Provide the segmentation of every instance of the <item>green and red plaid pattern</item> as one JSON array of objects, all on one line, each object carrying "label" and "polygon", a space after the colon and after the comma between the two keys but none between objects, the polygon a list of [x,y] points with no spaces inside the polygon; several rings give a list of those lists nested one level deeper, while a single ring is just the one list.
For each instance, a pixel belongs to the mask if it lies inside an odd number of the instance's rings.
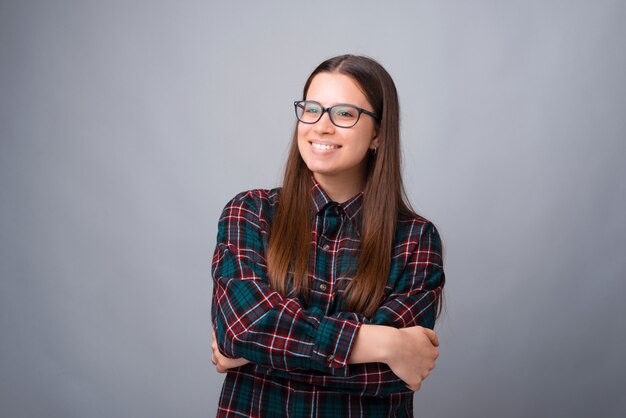
[{"label": "green and red plaid pattern", "polygon": [[444,283],[441,240],[435,226],[424,218],[399,216],[392,253],[392,264],[385,291],[385,299],[371,319],[343,309],[343,292],[355,273],[360,236],[362,193],[341,204],[332,201],[314,180],[311,191],[312,233],[310,267],[310,293],[304,301],[291,291],[285,298],[269,287],[265,254],[271,223],[281,189],[253,190],[239,194],[226,205],[219,221],[217,243],[212,265],[213,281],[212,319],[220,351],[228,357],[249,359],[251,363],[227,372],[220,398],[217,417],[413,417],[413,393],[384,363],[347,365],[351,350],[360,326],[364,324],[390,325],[399,328],[417,325],[433,328],[436,316],[435,307]]}]

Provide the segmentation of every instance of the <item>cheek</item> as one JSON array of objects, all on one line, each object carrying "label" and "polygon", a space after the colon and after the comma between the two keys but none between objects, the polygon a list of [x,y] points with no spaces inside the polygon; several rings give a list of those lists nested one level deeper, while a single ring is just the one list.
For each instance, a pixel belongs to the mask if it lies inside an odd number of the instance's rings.
[{"label": "cheek", "polygon": [[306,126],[303,126],[303,124],[299,123],[297,126],[296,130],[297,134],[297,138],[299,143],[302,141],[305,136],[306,132]]},{"label": "cheek", "polygon": [[297,128],[297,139],[299,147],[304,147],[304,145],[308,144],[308,138],[312,137],[311,136],[311,132],[312,126],[313,125],[299,124]]},{"label": "cheek", "polygon": [[373,130],[369,129],[365,129],[357,133],[351,138],[351,142],[360,150],[368,150],[372,143],[374,134]]},{"label": "cheek", "polygon": [[300,123],[297,129],[297,144],[300,155],[303,159],[305,157],[306,149],[305,145],[307,145],[307,143],[305,139],[305,135],[304,131],[307,129],[301,129],[301,125]]}]

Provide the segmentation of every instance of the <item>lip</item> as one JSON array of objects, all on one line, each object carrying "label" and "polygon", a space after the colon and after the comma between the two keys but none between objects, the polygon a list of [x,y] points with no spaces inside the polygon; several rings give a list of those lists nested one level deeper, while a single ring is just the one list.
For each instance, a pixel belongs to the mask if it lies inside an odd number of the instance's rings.
[{"label": "lip", "polygon": [[328,156],[333,154],[339,150],[341,146],[336,144],[332,144],[327,142],[309,141],[311,153],[314,155],[324,156]]},{"label": "lip", "polygon": [[[338,149],[342,147],[341,145],[325,141],[317,140],[308,140],[308,141],[312,148],[318,151],[330,151]],[[338,147],[326,150],[321,150],[315,147],[314,144],[318,144],[323,146]]]}]

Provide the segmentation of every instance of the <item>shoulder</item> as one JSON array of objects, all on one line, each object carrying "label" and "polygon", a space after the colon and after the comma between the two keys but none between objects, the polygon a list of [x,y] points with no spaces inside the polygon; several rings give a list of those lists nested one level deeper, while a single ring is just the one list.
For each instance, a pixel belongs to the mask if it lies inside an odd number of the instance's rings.
[{"label": "shoulder", "polygon": [[414,213],[403,213],[398,215],[396,234],[396,241],[400,240],[401,242],[414,241],[419,241],[425,237],[434,238],[439,241],[440,240],[439,233],[433,222],[422,216]]},{"label": "shoulder", "polygon": [[278,196],[281,188],[275,188],[273,189],[254,189],[241,192],[232,198],[226,205],[226,207],[233,206],[259,207],[264,206],[275,206],[278,200]]},{"label": "shoulder", "polygon": [[246,219],[255,222],[267,222],[273,215],[279,196],[280,188],[272,189],[254,189],[241,192],[236,195],[226,203],[222,213],[221,219],[230,218]]}]

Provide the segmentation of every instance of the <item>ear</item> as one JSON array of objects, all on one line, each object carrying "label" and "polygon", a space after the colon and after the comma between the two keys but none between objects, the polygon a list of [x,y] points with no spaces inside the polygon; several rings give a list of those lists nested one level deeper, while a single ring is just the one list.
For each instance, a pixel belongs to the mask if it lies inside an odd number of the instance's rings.
[{"label": "ear", "polygon": [[371,140],[369,148],[372,149],[376,149],[379,145],[378,133],[379,132],[375,131],[375,135]]}]

